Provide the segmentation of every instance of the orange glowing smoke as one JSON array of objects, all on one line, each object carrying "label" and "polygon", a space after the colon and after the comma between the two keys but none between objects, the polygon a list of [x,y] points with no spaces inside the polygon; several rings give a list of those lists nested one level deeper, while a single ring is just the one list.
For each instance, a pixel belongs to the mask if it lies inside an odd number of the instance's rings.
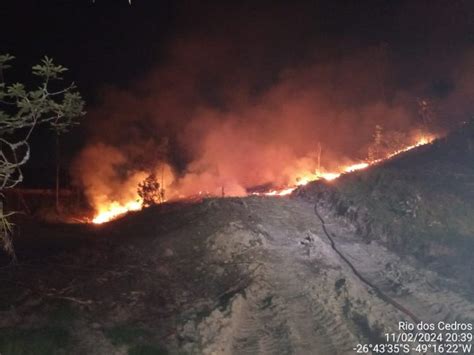
[{"label": "orange glowing smoke", "polygon": [[[391,158],[397,155],[410,150],[419,146],[430,143],[436,138],[433,136],[425,136],[418,139],[415,144],[404,147],[389,154],[384,158],[371,161],[361,162],[346,166],[341,167],[335,171],[330,172],[326,171],[307,172],[303,172],[294,175],[299,177],[294,185],[285,187],[281,189],[276,189],[263,193],[255,193],[256,195],[275,196],[283,196],[291,194],[298,186],[302,186],[314,181],[323,179],[329,181],[335,180],[343,174],[361,170]],[[125,203],[113,202],[100,204],[96,207],[97,213],[92,222],[96,224],[104,223],[114,219],[130,211],[140,210],[142,207],[142,201],[137,197]],[[200,190],[199,195],[203,194]],[[168,175],[172,174],[169,171]]]},{"label": "orange glowing smoke", "polygon": [[[109,183],[109,190],[106,190],[107,193],[100,193],[101,190],[91,199],[96,211],[95,215],[91,221],[95,224],[101,224],[117,218],[131,211],[136,211],[142,209],[143,205],[143,200],[138,194],[138,184],[142,182],[149,174],[142,171],[131,174],[126,180],[117,186]],[[161,164],[156,172],[160,179],[160,183],[166,191],[170,191],[170,186],[174,178],[171,167],[165,164]],[[105,188],[101,186],[102,191]]]},{"label": "orange glowing smoke", "polygon": [[348,166],[341,167],[338,172],[324,172],[308,173],[300,174],[304,176],[298,180],[295,186],[263,193],[263,195],[270,196],[283,196],[291,194],[298,186],[302,186],[312,181],[315,181],[323,179],[329,181],[335,180],[343,174],[345,173],[349,173],[364,169],[370,166],[374,165],[391,158],[397,155],[423,145],[431,143],[436,137],[434,136],[428,136],[424,135],[418,139],[415,144],[407,146],[389,154],[385,158],[353,164]]}]

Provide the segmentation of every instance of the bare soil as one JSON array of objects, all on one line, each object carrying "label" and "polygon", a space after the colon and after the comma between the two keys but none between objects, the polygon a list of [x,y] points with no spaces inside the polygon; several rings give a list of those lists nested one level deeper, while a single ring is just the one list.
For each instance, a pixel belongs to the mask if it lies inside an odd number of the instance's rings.
[{"label": "bare soil", "polygon": [[248,197],[211,199],[191,204],[167,204],[147,209],[103,226],[73,225],[45,225],[34,222],[22,223],[17,243],[20,264],[1,268],[2,292],[0,296],[0,354],[7,354],[354,354],[355,344],[383,342],[383,332],[397,331],[398,321],[412,321],[411,316],[426,322],[447,321],[474,322],[474,301],[462,279],[439,274],[412,256],[397,254],[377,240],[368,241],[361,238],[354,223],[325,206],[319,206],[318,211],[339,253],[334,249],[315,212],[314,203],[298,197]]}]

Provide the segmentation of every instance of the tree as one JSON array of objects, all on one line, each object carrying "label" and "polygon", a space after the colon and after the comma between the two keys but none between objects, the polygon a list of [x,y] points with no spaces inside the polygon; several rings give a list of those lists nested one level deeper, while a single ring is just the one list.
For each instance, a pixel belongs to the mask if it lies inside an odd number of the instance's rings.
[{"label": "tree", "polygon": [[[85,114],[83,110],[84,102],[74,83],[64,88],[52,88],[55,81],[60,81],[67,70],[64,66],[54,64],[52,59],[44,57],[40,63],[32,67],[32,74],[39,79],[40,84],[37,88],[29,89],[21,83],[6,84],[4,80],[4,71],[10,67],[13,55],[0,55],[0,193],[2,197],[5,190],[14,187],[23,181],[22,168],[30,158],[30,149],[29,140],[35,128],[41,125],[49,125],[58,135],[67,132],[70,128],[78,123],[77,119]],[[9,254],[14,255],[11,237],[12,225],[9,218],[14,212],[6,212],[2,201],[0,205],[0,243]]]},{"label": "tree", "polygon": [[139,183],[137,191],[139,196],[143,199],[143,206],[146,207],[160,203],[164,197],[164,190],[160,188],[160,183],[159,183],[155,174],[151,173],[143,182]]}]

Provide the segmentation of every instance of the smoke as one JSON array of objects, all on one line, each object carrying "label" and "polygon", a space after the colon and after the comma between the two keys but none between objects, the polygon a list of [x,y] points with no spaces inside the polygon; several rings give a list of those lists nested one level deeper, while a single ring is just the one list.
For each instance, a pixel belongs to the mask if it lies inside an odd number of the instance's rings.
[{"label": "smoke", "polygon": [[79,172],[78,176],[88,199],[92,205],[98,209],[103,208],[113,202],[122,205],[124,205],[131,201],[137,201],[137,190],[138,184],[144,180],[150,173],[154,173],[162,183],[162,186],[166,191],[174,180],[172,169],[169,165],[164,163],[152,166],[145,170],[140,170],[139,166],[135,165],[128,160],[126,155],[117,148],[101,143],[89,144],[80,154],[77,160],[75,168]]},{"label": "smoke", "polygon": [[[316,45],[310,45],[316,38],[300,37],[310,22],[303,18],[301,26],[288,30],[274,27],[285,14],[283,10],[273,14],[277,17],[273,23],[233,22],[227,28],[214,24],[205,31],[175,38],[168,45],[165,59],[145,77],[126,89],[107,87],[102,90],[101,104],[90,112],[90,140],[74,164],[74,174],[96,206],[111,201],[124,201],[136,196],[136,186],[148,173],[165,168],[164,179],[168,198],[193,195],[202,192],[214,194],[243,195],[250,188],[263,185],[283,186],[294,183],[303,173],[317,169],[317,150],[321,147],[321,166],[328,170],[365,159],[376,125],[381,124],[385,130],[410,133],[422,127],[418,104],[420,98],[434,97],[432,127],[444,126],[442,118],[455,106],[455,120],[460,120],[472,106],[472,72],[464,55],[449,60],[459,69],[453,71],[433,64],[433,70],[410,84],[404,76],[409,77],[418,69],[397,62],[397,52],[385,44],[344,46],[328,47],[327,42],[319,37]],[[433,89],[433,78],[441,77],[448,83],[441,94],[443,87]],[[303,41],[305,45],[294,45]]]}]

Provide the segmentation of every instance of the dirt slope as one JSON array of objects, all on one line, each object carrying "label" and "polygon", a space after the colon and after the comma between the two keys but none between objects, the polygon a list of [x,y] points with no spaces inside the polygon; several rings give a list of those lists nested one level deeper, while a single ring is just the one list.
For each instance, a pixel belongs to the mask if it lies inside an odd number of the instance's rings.
[{"label": "dirt slope", "polygon": [[[0,299],[0,353],[5,354],[262,354],[354,354],[353,348],[360,342],[379,342],[383,332],[396,329],[399,320],[410,320],[410,313],[422,321],[474,321],[474,300],[466,295],[462,281],[448,278],[426,268],[411,257],[401,258],[374,240],[369,243],[360,238],[350,221],[320,207],[319,212],[330,235],[340,251],[360,274],[359,277],[333,248],[311,203],[299,198],[250,197],[241,199],[212,199],[190,205],[175,204],[151,208],[102,227],[31,225],[23,228],[23,234],[38,238],[17,243],[22,262],[18,267],[0,269],[0,276],[5,287]],[[402,306],[409,314],[387,302],[387,298]],[[360,276],[378,289],[373,290]]]}]

